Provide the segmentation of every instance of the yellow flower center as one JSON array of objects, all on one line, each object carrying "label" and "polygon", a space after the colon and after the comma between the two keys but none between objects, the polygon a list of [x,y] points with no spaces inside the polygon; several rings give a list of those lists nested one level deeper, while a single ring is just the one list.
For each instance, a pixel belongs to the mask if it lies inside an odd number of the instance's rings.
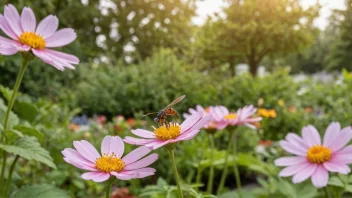
[{"label": "yellow flower center", "polygon": [[230,120],[236,119],[237,115],[233,113],[231,113],[227,115],[226,114],[225,119]]},{"label": "yellow flower center", "polygon": [[173,139],[179,136],[181,131],[181,128],[179,124],[175,123],[169,123],[169,125],[168,126],[164,125],[158,128],[156,128],[154,132],[157,139],[160,140],[164,140],[162,141]]},{"label": "yellow flower center", "polygon": [[104,155],[100,158],[96,160],[95,167],[100,171],[109,173],[110,172],[121,172],[124,168],[125,166],[123,161],[114,154],[110,155],[102,154]]},{"label": "yellow flower center", "polygon": [[307,155],[308,161],[312,162],[310,163],[321,164],[331,159],[332,152],[330,149],[320,145],[316,145],[314,146],[313,146],[308,150]]},{"label": "yellow flower center", "polygon": [[35,49],[44,49],[46,44],[44,38],[40,36],[37,34],[33,32],[23,32],[19,38],[19,41],[23,44],[25,44]]}]

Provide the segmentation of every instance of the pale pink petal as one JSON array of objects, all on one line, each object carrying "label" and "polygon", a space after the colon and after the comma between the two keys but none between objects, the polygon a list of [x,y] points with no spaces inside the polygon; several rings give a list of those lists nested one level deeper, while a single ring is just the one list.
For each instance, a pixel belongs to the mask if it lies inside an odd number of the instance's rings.
[{"label": "pale pink petal", "polygon": [[1,29],[6,35],[15,40],[18,40],[19,36],[16,35],[12,30],[8,24],[4,16],[0,14],[0,27]]},{"label": "pale pink petal", "polygon": [[323,165],[325,169],[326,169],[331,172],[337,172],[343,174],[348,174],[351,170],[348,166],[344,164],[340,164],[332,162],[325,162]]},{"label": "pale pink petal", "polygon": [[78,64],[80,62],[78,58],[77,57],[70,54],[65,53],[49,49],[45,49],[46,52],[50,53],[50,54],[58,59],[59,59],[68,63],[74,64]]},{"label": "pale pink petal", "polygon": [[173,140],[175,140],[175,142],[186,140],[189,140],[195,137],[200,131],[201,130],[192,130],[188,131],[182,134]]},{"label": "pale pink petal", "polygon": [[[211,115],[210,114],[203,117],[196,123],[191,127],[186,130],[183,129],[181,125],[181,136],[183,133],[187,133],[188,131],[191,132],[196,130],[200,130],[203,127],[208,123],[209,123],[210,119],[211,119]],[[187,128],[186,126],[185,128]]]},{"label": "pale pink petal", "polygon": [[59,70],[62,71],[64,70],[64,67],[63,66],[56,63],[48,56],[45,54],[43,50],[40,50],[32,49],[33,54],[39,58],[44,62],[53,66]]},{"label": "pale pink petal", "polygon": [[329,160],[332,162],[340,164],[352,164],[352,155],[350,154],[342,154],[336,153],[338,154],[333,154],[332,158]]},{"label": "pale pink petal", "polygon": [[102,182],[108,180],[110,178],[110,174],[109,173],[99,172],[88,172],[83,174],[82,173],[81,178],[82,178],[86,180],[93,180],[95,182]]},{"label": "pale pink petal", "polygon": [[124,152],[124,143],[122,139],[118,136],[112,136],[111,139],[110,150],[110,154],[114,153],[117,157],[121,158]]},{"label": "pale pink petal", "polygon": [[128,154],[122,158],[122,159],[126,166],[127,165],[136,161],[140,159],[146,155],[152,150],[144,146],[141,147],[140,147],[132,151]]},{"label": "pale pink petal", "polygon": [[19,37],[23,32],[23,30],[21,24],[21,19],[19,14],[17,10],[13,5],[9,4],[10,5],[5,6],[4,13],[5,18],[9,26],[15,34]]},{"label": "pale pink petal", "polygon": [[148,168],[143,168],[132,171],[138,174],[137,175],[136,177],[139,178],[143,178],[149,176],[154,175],[156,171],[154,168],[152,168],[146,167]]},{"label": "pale pink petal", "polygon": [[305,143],[310,147],[316,145],[321,145],[321,140],[320,135],[316,128],[314,126],[310,125],[309,125],[305,127],[304,127],[302,131],[302,136]]},{"label": "pale pink petal", "polygon": [[291,166],[303,163],[303,162],[307,162],[307,161],[306,157],[295,156],[292,156],[288,157],[282,157],[275,160],[274,162],[276,166]]},{"label": "pale pink petal", "polygon": [[187,118],[181,125],[181,133],[188,130],[192,127],[202,118],[202,114],[200,113],[194,113],[196,114],[192,114],[191,117]]},{"label": "pale pink petal", "polygon": [[119,173],[115,172],[111,172],[111,175],[113,175],[117,178],[121,180],[128,180],[137,178],[137,173],[134,173],[130,171],[123,171]]},{"label": "pale pink petal", "polygon": [[282,177],[286,177],[294,175],[302,170],[307,167],[310,166],[310,163],[306,162],[303,162],[303,163],[291,166],[289,166],[280,171],[279,176]]},{"label": "pale pink petal", "polygon": [[104,155],[109,155],[111,154],[110,150],[111,140],[111,136],[105,136],[103,140],[102,139],[101,148],[101,154]]},{"label": "pale pink petal", "polygon": [[189,110],[190,114],[192,114],[199,113],[194,109],[190,108]]},{"label": "pale pink petal", "polygon": [[256,129],[257,127],[253,125],[248,123],[244,123],[244,125],[252,129]]},{"label": "pale pink petal", "polygon": [[95,163],[96,159],[100,158],[100,155],[94,147],[93,145],[92,145],[88,142],[84,140],[80,140],[82,141],[74,141],[73,144],[77,151],[85,158],[90,161]]},{"label": "pale pink petal", "polygon": [[83,170],[93,171],[97,171],[97,169],[90,167],[92,166],[87,166],[77,162],[69,159],[65,157],[64,156],[64,161],[65,161],[70,164],[71,164],[76,167]]},{"label": "pale pink petal", "polygon": [[334,153],[335,154],[350,154],[351,156],[352,152],[352,145],[349,145],[344,148]]},{"label": "pale pink petal", "polygon": [[205,111],[204,109],[201,105],[197,105],[196,108],[197,111],[200,112],[205,113]]},{"label": "pale pink petal", "polygon": [[89,161],[85,158],[78,152],[76,150],[69,148],[67,148],[62,151],[62,154],[71,161],[74,161],[80,164],[94,168],[95,164],[93,162]]},{"label": "pale pink petal", "polygon": [[40,22],[37,28],[36,33],[40,35],[45,39],[46,39],[53,35],[57,29],[59,24],[59,22],[57,17],[52,15],[49,15]]},{"label": "pale pink petal", "polygon": [[292,179],[293,183],[299,183],[307,179],[312,176],[312,175],[315,171],[317,167],[317,164],[310,164],[310,165],[306,167],[302,170],[294,175]]},{"label": "pale pink petal", "polygon": [[141,129],[137,129],[135,130],[131,130],[132,133],[138,136],[145,138],[155,138],[155,134],[154,133],[147,130]]},{"label": "pale pink petal", "polygon": [[306,153],[301,151],[298,147],[284,140],[281,140],[280,142],[280,146],[285,150],[290,153],[301,156],[306,156]]},{"label": "pale pink petal", "polygon": [[191,114],[185,113],[183,113],[183,117],[186,119],[191,116]]},{"label": "pale pink petal", "polygon": [[333,141],[331,141],[329,148],[333,151],[331,152],[335,152],[339,150],[345,146],[352,138],[352,129],[350,126],[348,127],[343,128],[335,138]]},{"label": "pale pink petal", "polygon": [[329,176],[328,172],[322,165],[318,165],[318,166],[313,174],[311,178],[312,182],[315,187],[320,188],[324,187],[328,184]]},{"label": "pale pink petal", "polygon": [[324,137],[323,145],[326,147],[330,147],[330,143],[338,136],[336,135],[339,135],[341,128],[340,123],[336,122],[333,122],[327,127]]},{"label": "pale pink petal", "polygon": [[129,164],[125,166],[124,170],[131,170],[143,168],[148,166],[155,162],[158,158],[158,154],[154,154],[156,153],[152,154],[144,158],[133,163]]},{"label": "pale pink petal", "polygon": [[124,140],[124,142],[129,143],[127,144],[138,145],[143,145],[151,143],[157,141],[154,139],[144,139],[136,138],[128,136],[126,136]]},{"label": "pale pink petal", "polygon": [[297,147],[297,149],[298,149],[303,152],[307,152],[309,148],[302,139],[298,135],[293,133],[290,133],[286,135],[286,140],[290,143]]},{"label": "pale pink petal", "polygon": [[177,142],[176,140],[158,141],[160,140],[156,141],[155,141],[151,143],[144,145],[147,147],[153,150],[155,150],[170,143]]},{"label": "pale pink petal", "polygon": [[12,45],[8,45],[0,44],[0,54],[3,55],[13,55],[17,53],[18,51],[18,49]]},{"label": "pale pink petal", "polygon": [[23,30],[23,31],[28,32],[35,32],[36,23],[36,19],[34,14],[31,8],[24,7],[26,8],[23,8],[21,16],[21,23]]},{"label": "pale pink petal", "polygon": [[64,28],[66,29],[62,29],[56,32],[51,36],[49,38],[45,39],[46,45],[46,47],[61,47],[69,44],[75,40],[77,36],[73,29],[69,28]]}]

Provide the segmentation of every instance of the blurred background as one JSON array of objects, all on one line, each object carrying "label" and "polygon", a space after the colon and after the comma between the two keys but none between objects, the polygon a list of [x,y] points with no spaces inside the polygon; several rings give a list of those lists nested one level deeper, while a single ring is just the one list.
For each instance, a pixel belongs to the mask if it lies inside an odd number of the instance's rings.
[{"label": "blurred background", "polygon": [[[150,127],[152,120],[141,116],[145,113],[157,111],[163,108],[176,97],[185,94],[186,98],[175,107],[181,114],[200,103],[205,107],[212,105],[224,105],[234,110],[250,103],[261,109],[263,118],[258,131],[242,130],[249,132],[238,135],[245,140],[239,147],[247,154],[242,156],[241,173],[244,184],[255,184],[263,196],[287,197],[289,190],[295,190],[297,197],[305,195],[308,190],[300,193],[300,188],[276,179],[258,182],[258,178],[274,178],[278,171],[269,163],[281,153],[275,146],[275,141],[281,139],[289,132],[299,133],[302,127],[312,122],[322,133],[331,121],[340,121],[343,127],[352,123],[352,72],[352,0],[136,0],[0,0],[1,9],[8,3],[14,4],[20,11],[25,5],[33,8],[38,21],[52,13],[60,19],[60,28],[71,27],[77,32],[77,41],[61,50],[76,55],[81,61],[74,71],[68,70],[61,72],[39,60],[31,61],[20,89],[22,93],[17,102],[27,110],[13,109],[18,117],[35,125],[47,136],[43,143],[50,151],[59,168],[41,177],[37,176],[42,170],[39,164],[29,162],[18,171],[29,177],[24,179],[35,183],[45,180],[70,191],[73,197],[94,197],[102,195],[103,187],[92,182],[85,182],[80,179],[78,171],[63,162],[60,152],[64,147],[72,147],[72,140],[87,139],[99,145],[104,134],[130,135],[129,129],[137,127]],[[201,154],[207,143],[205,134],[201,134],[193,143],[181,143],[179,162],[182,177],[190,183],[207,179],[207,170],[200,174],[210,163],[200,160],[210,153]],[[0,56],[0,82],[3,95],[13,86],[20,66],[21,55],[8,57]],[[133,195],[141,193],[141,186],[148,184],[160,184],[173,183],[172,173],[168,169],[168,161],[158,160],[158,176],[144,180],[126,183]],[[218,134],[216,141],[219,146],[218,156],[224,155],[226,136]],[[222,162],[220,156],[215,177],[220,178]],[[230,176],[226,184],[228,189],[234,188],[234,179]],[[317,192],[311,187],[312,197]],[[269,109],[276,114],[268,114]],[[160,150],[161,156],[167,154]],[[0,108],[3,101],[0,97]]]}]

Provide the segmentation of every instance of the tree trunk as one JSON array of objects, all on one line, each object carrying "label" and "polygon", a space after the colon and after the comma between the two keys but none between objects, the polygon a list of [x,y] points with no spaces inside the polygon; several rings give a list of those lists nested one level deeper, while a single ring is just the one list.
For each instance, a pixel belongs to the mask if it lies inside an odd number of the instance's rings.
[{"label": "tree trunk", "polygon": [[257,61],[253,58],[249,58],[248,60],[249,70],[252,75],[252,76],[256,76],[257,75],[257,71],[258,65],[259,62]]}]

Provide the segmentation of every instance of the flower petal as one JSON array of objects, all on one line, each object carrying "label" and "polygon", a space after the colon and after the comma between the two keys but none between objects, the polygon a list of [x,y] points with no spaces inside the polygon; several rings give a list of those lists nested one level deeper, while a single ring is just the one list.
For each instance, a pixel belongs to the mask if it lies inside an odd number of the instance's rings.
[{"label": "flower petal", "polygon": [[155,138],[155,134],[154,133],[147,130],[141,129],[137,129],[135,130],[131,130],[132,133],[140,137],[147,138]]},{"label": "flower petal", "polygon": [[158,140],[152,139],[145,139],[130,137],[131,136],[127,136],[124,138],[124,142],[129,143],[127,144],[138,145],[143,145],[151,143],[156,141]]},{"label": "flower petal", "polygon": [[302,138],[297,135],[298,134],[291,133],[290,133],[286,135],[286,140],[295,146],[301,151],[303,152],[307,152],[309,148],[305,143]]},{"label": "flower petal", "polygon": [[0,54],[3,55],[13,55],[17,53],[18,51],[18,49],[12,45],[8,45],[0,44]]},{"label": "flower petal", "polygon": [[66,29],[62,29],[56,32],[51,36],[49,38],[45,39],[46,45],[46,47],[61,47],[69,44],[75,40],[77,36],[73,29],[69,28],[64,28]]},{"label": "flower petal", "polygon": [[5,18],[9,26],[15,34],[19,37],[23,32],[23,30],[21,24],[21,19],[19,14],[17,10],[13,5],[9,4],[10,5],[5,6],[4,13]]},{"label": "flower petal", "polygon": [[286,177],[294,175],[310,165],[311,164],[307,162],[303,162],[303,163],[287,167],[280,171],[279,176],[282,177]]},{"label": "flower petal", "polygon": [[64,161],[65,161],[70,164],[80,169],[90,171],[96,171],[98,170],[89,166],[84,165],[75,161],[71,160],[68,158],[64,157]]},{"label": "flower petal", "polygon": [[0,27],[1,29],[6,35],[15,40],[18,40],[19,36],[16,35],[12,30],[8,24],[4,16],[0,14]]},{"label": "flower petal", "polygon": [[326,169],[331,172],[337,172],[343,174],[348,174],[351,170],[348,166],[344,164],[340,164],[332,162],[325,162],[323,165],[325,169]]},{"label": "flower petal", "polygon": [[339,150],[345,146],[352,138],[352,129],[350,126],[348,127],[343,128],[335,138],[333,141],[331,141],[329,148],[333,151],[331,152],[335,152]]},{"label": "flower petal", "polygon": [[317,164],[310,164],[310,165],[306,167],[302,170],[294,175],[292,179],[293,183],[299,183],[303,181],[312,176],[312,175],[315,171],[317,167]]},{"label": "flower petal", "polygon": [[318,166],[313,174],[311,178],[312,182],[315,187],[320,188],[324,187],[328,184],[329,176],[328,172],[322,165],[318,165]]},{"label": "flower petal", "polygon": [[57,69],[61,71],[65,70],[63,66],[58,64],[48,56],[47,55],[43,50],[40,50],[32,49],[33,54],[39,58],[44,62],[53,66]]},{"label": "flower petal", "polygon": [[133,163],[129,164],[125,166],[124,170],[133,170],[142,168],[146,167],[155,162],[158,158],[158,154],[154,153],[154,154],[149,155],[146,157]]},{"label": "flower petal", "polygon": [[71,64],[78,64],[80,62],[78,58],[77,57],[70,54],[65,53],[53,50],[47,49],[44,50],[51,55],[51,56],[56,57],[56,58]]},{"label": "flower petal", "polygon": [[26,8],[23,8],[21,16],[21,23],[23,30],[24,31],[31,32],[35,32],[36,23],[36,19],[34,14],[31,8],[24,7]]},{"label": "flower petal", "polygon": [[110,174],[109,173],[99,172],[88,172],[83,174],[82,173],[81,178],[82,178],[86,180],[92,180],[96,182],[102,182],[108,180],[110,178]]},{"label": "flower petal", "polygon": [[330,144],[339,134],[341,130],[341,127],[339,123],[337,122],[333,122],[331,123],[330,123],[326,130],[324,137],[323,144],[326,147],[330,147]]},{"label": "flower petal", "polygon": [[71,161],[74,161],[85,166],[88,166],[94,168],[94,164],[95,165],[93,162],[89,161],[85,158],[78,152],[75,150],[71,148],[67,148],[62,151],[62,154]]},{"label": "flower petal", "polygon": [[[37,56],[42,60],[47,63],[54,66],[55,67],[60,70],[63,71],[65,67],[66,67],[70,69],[75,69],[75,67],[71,65],[72,62],[71,59],[66,59],[62,56],[57,55],[60,54],[65,54],[66,56],[70,56],[74,57],[74,56],[60,52],[59,52],[52,50],[46,49],[40,50],[32,49],[33,53]],[[76,64],[77,63],[72,63],[74,64]]]},{"label": "flower petal", "polygon": [[92,162],[95,163],[96,159],[100,158],[100,155],[94,147],[93,145],[92,145],[88,142],[84,140],[80,140],[82,141],[74,141],[73,144],[76,149],[83,157]]},{"label": "flower petal", "polygon": [[48,38],[53,35],[56,30],[57,30],[59,23],[57,16],[49,15],[40,22],[37,28],[36,33],[40,35],[45,39]]},{"label": "flower petal", "polygon": [[122,159],[125,164],[125,165],[130,164],[138,160],[148,154],[148,153],[152,150],[144,146],[143,146],[141,147],[140,147],[132,151],[124,157]]},{"label": "flower petal", "polygon": [[321,145],[321,140],[320,135],[318,131],[314,126],[310,125],[308,125],[302,129],[302,136],[305,143],[310,147],[316,145]]},{"label": "flower petal", "polygon": [[137,173],[133,173],[132,171],[123,171],[119,173],[115,172],[111,172],[111,175],[113,175],[117,178],[121,180],[128,180],[137,178]]},{"label": "flower petal", "polygon": [[295,156],[292,156],[288,157],[282,157],[275,160],[274,162],[276,166],[291,166],[303,163],[303,162],[307,162],[307,159],[305,157]]},{"label": "flower petal", "polygon": [[181,124],[181,133],[184,133],[182,132],[187,131],[192,127],[202,118],[202,114],[200,113],[194,113]]},{"label": "flower petal", "polygon": [[285,150],[290,153],[301,156],[306,156],[306,153],[301,151],[298,147],[284,140],[281,140],[280,142],[280,146]]}]

